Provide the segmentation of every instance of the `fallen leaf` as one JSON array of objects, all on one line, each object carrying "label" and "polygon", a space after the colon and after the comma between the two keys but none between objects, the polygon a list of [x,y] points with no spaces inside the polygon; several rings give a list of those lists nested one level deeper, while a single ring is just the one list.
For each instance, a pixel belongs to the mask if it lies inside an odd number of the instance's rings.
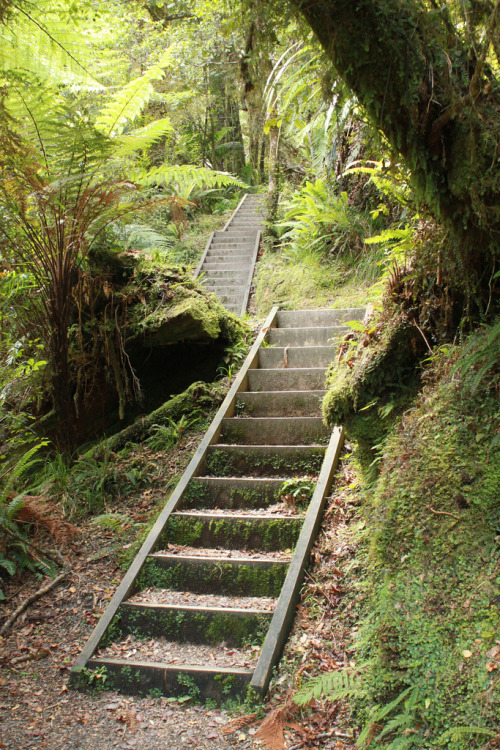
[{"label": "fallen leaf", "polygon": [[468,659],[472,656],[472,652],[468,650],[463,650],[462,653],[464,657],[464,658]]}]

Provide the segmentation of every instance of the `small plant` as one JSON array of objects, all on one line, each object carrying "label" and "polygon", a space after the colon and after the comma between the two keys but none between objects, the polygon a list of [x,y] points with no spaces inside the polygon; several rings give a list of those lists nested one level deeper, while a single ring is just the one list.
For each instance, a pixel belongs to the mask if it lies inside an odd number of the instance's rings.
[{"label": "small plant", "polygon": [[299,509],[304,509],[312,498],[316,484],[316,478],[309,475],[305,475],[285,480],[281,486],[279,493],[280,500],[291,507]]}]

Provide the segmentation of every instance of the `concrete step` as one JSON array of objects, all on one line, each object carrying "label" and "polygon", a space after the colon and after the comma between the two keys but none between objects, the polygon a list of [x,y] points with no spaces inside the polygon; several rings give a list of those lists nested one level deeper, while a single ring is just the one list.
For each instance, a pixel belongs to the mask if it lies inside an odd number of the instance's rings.
[{"label": "concrete step", "polygon": [[236,279],[229,279],[226,277],[221,278],[205,277],[202,279],[202,283],[213,292],[220,288],[227,290],[228,289],[243,291],[246,287],[247,274],[246,276]]},{"label": "concrete step", "polygon": [[223,247],[212,247],[207,251],[206,258],[220,258],[222,261],[226,258],[251,258],[253,254],[253,248],[243,247],[244,246],[231,247],[225,246]]},{"label": "concrete step", "polygon": [[323,309],[311,310],[289,311],[278,311],[277,316],[278,326],[291,328],[321,326],[334,326],[341,325],[350,320],[362,320],[366,312],[366,308],[348,308],[346,309]]},{"label": "concrete step", "polygon": [[271,446],[249,445],[245,447],[234,445],[214,444],[207,449],[205,474],[220,477],[291,477],[319,473],[320,468],[324,457],[325,449],[324,445],[290,446]]},{"label": "concrete step", "polygon": [[265,416],[269,417],[296,416],[321,416],[321,404],[326,391],[319,390],[317,391],[286,391],[256,392],[240,392],[237,397],[236,404],[236,410],[238,414],[256,417]]},{"label": "concrete step", "polygon": [[171,515],[161,538],[164,544],[169,543],[193,547],[233,549],[238,550],[273,551],[293,548],[298,540],[304,517],[273,514],[258,516],[254,514],[234,513],[225,515],[203,511],[188,511],[176,512]]},{"label": "concrete step", "polygon": [[202,268],[202,272],[208,272],[213,269],[216,270],[232,270],[249,272],[251,267],[251,261],[229,260],[223,262],[219,261],[212,261],[210,258],[204,261]]},{"label": "concrete step", "polygon": [[278,596],[285,578],[289,563],[288,559],[271,559],[267,557],[250,557],[236,551],[231,558],[225,557],[213,549],[213,555],[207,556],[156,553],[148,557],[139,576],[139,588],[162,588],[193,592],[198,594],[207,593],[215,593],[233,596]]},{"label": "concrete step", "polygon": [[244,232],[234,232],[230,233],[224,233],[224,235],[213,239],[211,246],[231,246],[237,244],[249,245],[255,248],[256,237],[250,233]]},{"label": "concrete step", "polygon": [[283,347],[288,346],[292,347],[323,346],[328,346],[334,341],[338,340],[350,330],[347,326],[327,326],[323,327],[276,328],[268,330],[266,338],[269,344]]},{"label": "concrete step", "polygon": [[146,638],[163,637],[168,634],[169,639],[184,643],[206,643],[214,645],[224,640],[228,646],[239,648],[251,642],[260,643],[272,617],[272,611],[250,608],[238,608],[238,599],[234,600],[234,606],[206,607],[202,599],[199,605],[175,605],[151,603],[140,603],[124,602],[118,611],[113,630],[115,640],[121,640],[131,633],[137,636]]},{"label": "concrete step", "polygon": [[[88,661],[88,668],[95,671],[104,668],[107,676],[107,686],[126,694],[137,695],[157,694],[168,696],[185,696],[188,690],[196,690],[195,696],[201,700],[210,700],[219,703],[227,698],[226,684],[231,685],[231,695],[246,695],[254,670],[243,668],[228,668],[192,665],[188,662],[173,666],[171,663],[151,662],[128,659],[93,658]],[[74,687],[79,687],[78,678],[73,678]],[[82,689],[86,676],[82,675]]]},{"label": "concrete step", "polygon": [[221,442],[227,444],[250,445],[305,445],[326,442],[330,437],[331,429],[325,426],[321,417],[237,417],[222,420]]},{"label": "concrete step", "polygon": [[196,477],[190,481],[182,500],[181,509],[197,508],[202,509],[218,508],[237,509],[243,509],[264,508],[277,502],[279,498],[280,489],[286,477],[261,478]]},{"label": "concrete step", "polygon": [[210,277],[204,276],[200,278],[201,281],[210,279],[211,280],[226,280],[227,284],[234,283],[244,283],[248,278],[248,270],[233,270],[229,269],[223,270],[218,270],[217,267],[212,267],[210,271]]},{"label": "concrete step", "polygon": [[248,372],[249,391],[300,391],[323,390],[325,378],[326,369],[322,367],[318,368],[303,368],[271,369],[253,369]]},{"label": "concrete step", "polygon": [[264,347],[259,349],[259,367],[266,369],[279,368],[327,367],[335,359],[335,348],[331,346],[307,346],[295,347],[292,346],[288,347]]}]

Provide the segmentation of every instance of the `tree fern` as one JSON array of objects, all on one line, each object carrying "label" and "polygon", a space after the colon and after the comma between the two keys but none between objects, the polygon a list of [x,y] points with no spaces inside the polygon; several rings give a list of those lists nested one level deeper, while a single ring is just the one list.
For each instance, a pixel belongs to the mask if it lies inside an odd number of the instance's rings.
[{"label": "tree fern", "polygon": [[174,129],[169,118],[164,118],[155,121],[143,127],[136,129],[129,133],[123,134],[116,138],[117,146],[114,155],[118,157],[127,156],[150,147],[155,142],[166,135],[172,134]]},{"label": "tree fern", "polygon": [[366,694],[362,686],[362,678],[360,674],[355,674],[345,670],[338,670],[338,671],[322,674],[315,677],[305,683],[295,695],[293,699],[296,704],[300,706],[306,706],[311,700],[322,698],[329,701],[336,701],[347,697],[360,698]]},{"label": "tree fern", "polygon": [[145,187],[160,185],[175,187],[175,193],[188,199],[194,188],[210,188],[231,186],[246,187],[244,183],[238,178],[228,173],[190,165],[175,166],[164,164],[163,165],[135,173],[134,178],[137,183]]},{"label": "tree fern", "polygon": [[113,95],[108,103],[102,109],[96,120],[96,127],[108,135],[121,135],[127,124],[133,122],[150,100],[154,92],[153,81],[162,79],[167,67],[173,65],[172,54],[169,47],[164,53],[161,59],[157,64],[152,66],[141,76],[135,79]]},{"label": "tree fern", "polygon": [[0,71],[7,76],[20,72],[24,75],[29,72],[39,80],[51,81],[53,83],[96,82],[89,69],[89,62],[92,56],[86,36],[80,32],[78,21],[83,19],[83,14],[78,18],[73,4],[63,0],[40,0],[36,3],[26,3],[21,7],[13,4],[10,9],[8,24],[0,26]]}]

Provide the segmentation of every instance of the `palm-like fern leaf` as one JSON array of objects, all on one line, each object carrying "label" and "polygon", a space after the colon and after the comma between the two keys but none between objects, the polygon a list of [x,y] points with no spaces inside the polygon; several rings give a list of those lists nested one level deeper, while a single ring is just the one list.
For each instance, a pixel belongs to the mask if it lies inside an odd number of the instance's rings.
[{"label": "palm-like fern leaf", "polygon": [[210,188],[219,187],[224,187],[233,185],[245,188],[245,184],[238,178],[228,173],[190,165],[173,166],[165,164],[140,172],[134,176],[135,181],[144,187],[156,185],[171,185],[176,184],[181,194],[184,194],[183,188],[192,184],[197,187],[201,188],[206,187]]},{"label": "palm-like fern leaf", "polygon": [[153,81],[162,79],[167,67],[173,65],[171,49],[169,47],[164,53],[159,63],[149,68],[143,75],[127,84],[124,88],[114,94],[101,111],[96,122],[96,126],[105,133],[109,135],[121,135],[127,124],[134,121],[154,94]]},{"label": "palm-like fern leaf", "polygon": [[119,145],[114,154],[119,157],[130,155],[141,149],[147,149],[156,141],[166,135],[171,134],[174,130],[173,126],[168,118],[164,118],[155,121],[143,127],[126,134],[120,135],[116,140]]}]

